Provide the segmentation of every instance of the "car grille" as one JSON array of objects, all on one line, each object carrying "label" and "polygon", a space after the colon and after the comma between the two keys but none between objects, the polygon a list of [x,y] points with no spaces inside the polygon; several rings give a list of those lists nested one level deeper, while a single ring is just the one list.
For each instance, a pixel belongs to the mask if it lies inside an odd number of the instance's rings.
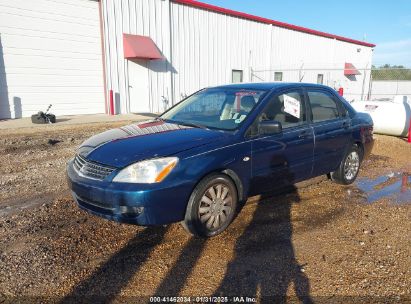
[{"label": "car grille", "polygon": [[74,160],[74,166],[75,170],[79,173],[79,175],[89,178],[99,180],[103,180],[116,169],[111,167],[101,165],[97,163],[89,161],[83,157],[77,154]]}]

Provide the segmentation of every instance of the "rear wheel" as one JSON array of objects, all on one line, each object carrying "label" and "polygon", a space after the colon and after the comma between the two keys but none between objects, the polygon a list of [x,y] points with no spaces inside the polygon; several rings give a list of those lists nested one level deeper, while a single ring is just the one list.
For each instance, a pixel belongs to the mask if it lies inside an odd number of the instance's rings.
[{"label": "rear wheel", "polygon": [[200,182],[194,190],[189,200],[184,221],[182,223],[183,227],[189,232],[194,235],[205,237],[215,236],[225,230],[233,220],[237,207],[238,199],[237,190],[233,182],[228,176],[221,174],[216,174],[207,177]]},{"label": "rear wheel", "polygon": [[331,176],[332,180],[338,183],[346,185],[350,184],[354,182],[358,174],[361,162],[361,153],[359,148],[354,144],[348,151],[340,164],[339,168],[335,172],[331,172]]}]

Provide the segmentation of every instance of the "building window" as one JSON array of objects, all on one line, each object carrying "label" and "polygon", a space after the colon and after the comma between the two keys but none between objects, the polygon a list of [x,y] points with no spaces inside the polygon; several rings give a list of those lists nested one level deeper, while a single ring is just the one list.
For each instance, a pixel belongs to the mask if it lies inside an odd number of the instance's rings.
[{"label": "building window", "polygon": [[283,73],[281,72],[275,72],[274,75],[274,81],[282,81],[283,77]]},{"label": "building window", "polygon": [[324,76],[323,74],[318,74],[317,77],[317,84],[323,84],[323,80]]},{"label": "building window", "polygon": [[243,71],[241,70],[232,70],[232,83],[239,83],[243,82]]}]

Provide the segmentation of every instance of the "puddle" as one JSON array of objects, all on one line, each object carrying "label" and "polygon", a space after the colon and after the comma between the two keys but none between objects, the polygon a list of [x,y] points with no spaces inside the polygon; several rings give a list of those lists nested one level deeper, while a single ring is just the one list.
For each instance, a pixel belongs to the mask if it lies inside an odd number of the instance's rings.
[{"label": "puddle", "polygon": [[392,173],[372,179],[364,178],[359,178],[356,183],[356,186],[366,195],[368,203],[372,203],[380,199],[385,198],[389,199],[391,203],[402,204],[411,203],[411,175],[407,173],[401,173]]}]

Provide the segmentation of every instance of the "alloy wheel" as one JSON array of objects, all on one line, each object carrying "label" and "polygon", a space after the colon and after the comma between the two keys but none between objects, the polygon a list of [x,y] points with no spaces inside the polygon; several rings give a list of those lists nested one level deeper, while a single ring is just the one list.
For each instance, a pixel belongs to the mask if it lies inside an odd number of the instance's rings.
[{"label": "alloy wheel", "polygon": [[352,180],[357,174],[359,167],[360,162],[358,153],[356,151],[352,151],[348,156],[346,159],[344,166],[344,175],[347,180]]}]

